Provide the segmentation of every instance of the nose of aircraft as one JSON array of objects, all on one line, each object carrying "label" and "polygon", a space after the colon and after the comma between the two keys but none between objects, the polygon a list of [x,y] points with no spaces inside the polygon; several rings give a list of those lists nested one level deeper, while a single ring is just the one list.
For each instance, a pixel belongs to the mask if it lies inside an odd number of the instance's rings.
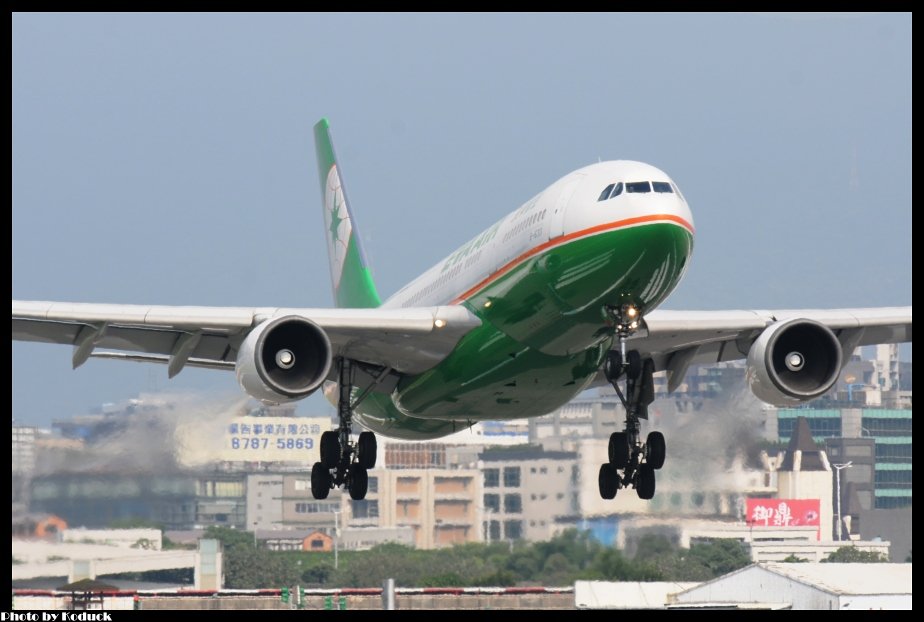
[{"label": "nose of aircraft", "polygon": [[675,183],[660,169],[640,162],[617,161],[601,163],[588,167],[586,176],[579,190],[575,192],[568,204],[564,234],[573,234],[594,230],[638,225],[657,221],[672,222],[684,228],[692,235],[694,230],[692,213],[683,195]]}]

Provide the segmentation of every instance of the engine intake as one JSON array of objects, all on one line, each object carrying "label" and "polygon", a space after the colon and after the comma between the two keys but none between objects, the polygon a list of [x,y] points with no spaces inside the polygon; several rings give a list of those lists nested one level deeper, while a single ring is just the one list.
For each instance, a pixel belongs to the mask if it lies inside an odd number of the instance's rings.
[{"label": "engine intake", "polygon": [[747,376],[753,393],[761,400],[776,405],[793,405],[819,397],[829,390],[836,382],[842,365],[843,355],[840,342],[829,328],[814,320],[795,318],[774,323],[763,332],[750,348],[747,361]]},{"label": "engine intake", "polygon": [[260,323],[246,338],[239,349],[236,366],[238,381],[246,392],[253,397],[268,402],[277,403],[297,400],[308,396],[320,386],[328,375],[332,361],[332,348],[328,337],[322,328],[308,319],[300,316],[284,316]]}]

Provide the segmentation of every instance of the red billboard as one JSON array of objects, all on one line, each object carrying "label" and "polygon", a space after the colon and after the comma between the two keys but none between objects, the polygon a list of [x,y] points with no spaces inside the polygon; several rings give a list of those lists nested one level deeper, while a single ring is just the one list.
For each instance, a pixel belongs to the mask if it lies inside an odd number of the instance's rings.
[{"label": "red billboard", "polygon": [[819,527],[818,539],[820,540],[820,499],[776,499],[748,498],[746,504],[748,524],[754,527],[763,527],[812,526]]}]

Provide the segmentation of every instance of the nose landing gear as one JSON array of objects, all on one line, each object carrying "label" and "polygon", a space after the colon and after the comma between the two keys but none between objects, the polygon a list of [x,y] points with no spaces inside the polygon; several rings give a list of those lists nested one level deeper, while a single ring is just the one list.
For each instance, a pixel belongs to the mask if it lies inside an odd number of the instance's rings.
[{"label": "nose landing gear", "polygon": [[[616,327],[619,349],[609,351],[604,362],[604,375],[616,391],[625,409],[626,419],[624,431],[611,434],[608,445],[608,462],[600,466],[598,481],[599,489],[602,499],[613,499],[620,488],[634,487],[639,497],[646,500],[653,498],[655,491],[655,471],[663,466],[666,455],[666,442],[661,432],[650,432],[644,442],[641,442],[640,419],[648,419],[648,406],[654,401],[654,387],[653,382],[654,362],[649,358],[643,359],[637,350],[626,351],[628,338],[637,328],[641,319],[638,310],[633,305],[625,305],[619,309],[608,309]],[[619,382],[625,375],[625,394],[621,388]]]}]

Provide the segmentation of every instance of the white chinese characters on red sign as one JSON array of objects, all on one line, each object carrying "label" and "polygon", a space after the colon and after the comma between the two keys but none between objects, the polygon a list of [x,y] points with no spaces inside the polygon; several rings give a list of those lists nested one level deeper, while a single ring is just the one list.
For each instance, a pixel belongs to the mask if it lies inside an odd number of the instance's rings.
[{"label": "white chinese characters on red sign", "polygon": [[779,527],[798,526],[813,526],[820,527],[820,499],[756,499],[748,498],[747,503],[747,523],[753,526]]}]

